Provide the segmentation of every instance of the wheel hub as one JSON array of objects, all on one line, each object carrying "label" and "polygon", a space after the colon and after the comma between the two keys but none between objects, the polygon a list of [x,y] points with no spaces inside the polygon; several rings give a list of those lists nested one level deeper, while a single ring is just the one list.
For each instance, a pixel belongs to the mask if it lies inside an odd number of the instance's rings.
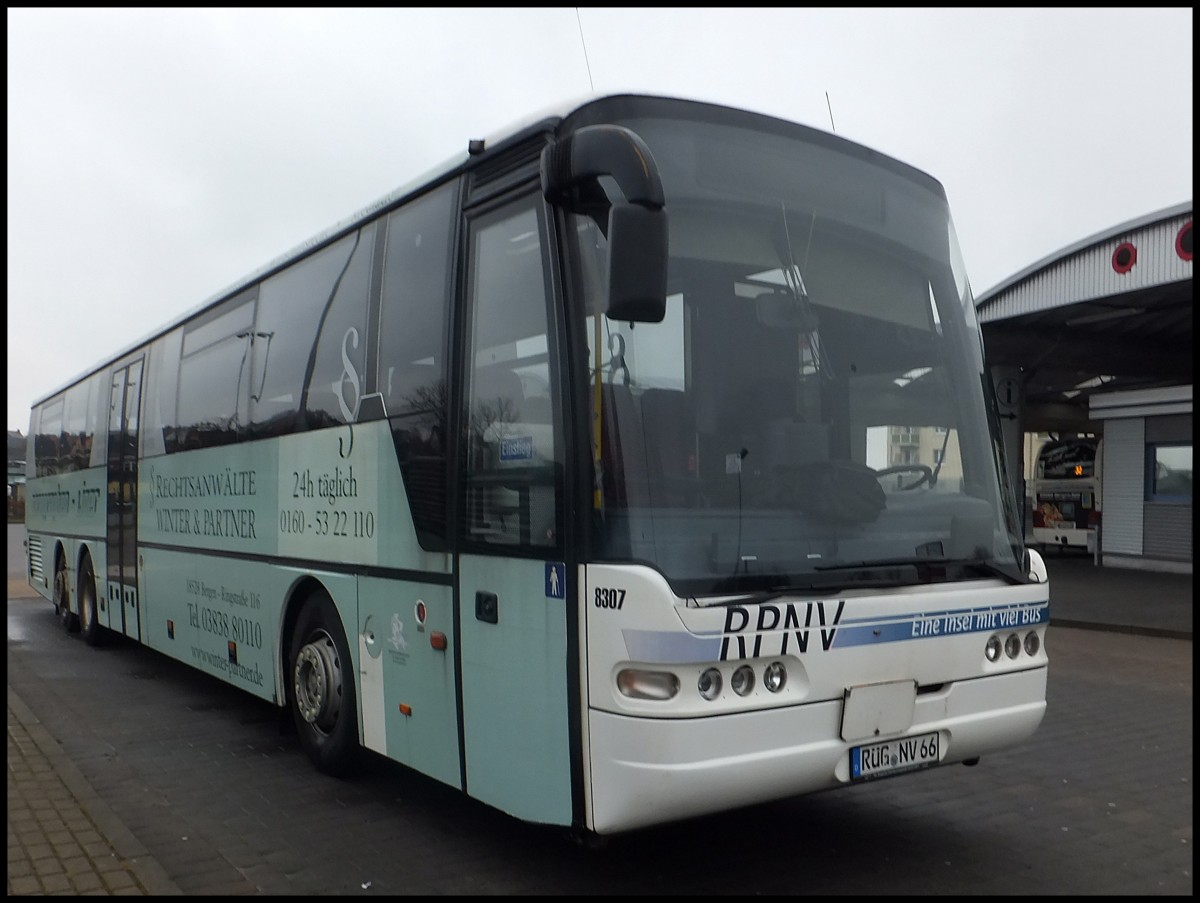
[{"label": "wheel hub", "polygon": [[336,723],[340,710],[342,694],[342,677],[336,649],[329,635],[321,635],[302,647],[297,656],[294,668],[294,688],[297,709],[304,721],[328,732]]}]

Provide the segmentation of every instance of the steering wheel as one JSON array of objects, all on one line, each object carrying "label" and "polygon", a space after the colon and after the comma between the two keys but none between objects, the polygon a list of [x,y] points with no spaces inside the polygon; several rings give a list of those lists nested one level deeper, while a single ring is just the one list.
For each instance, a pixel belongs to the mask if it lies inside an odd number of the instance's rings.
[{"label": "steering wheel", "polygon": [[902,484],[897,487],[900,492],[915,489],[926,483],[932,486],[935,480],[932,468],[923,464],[912,463],[895,465],[881,470],[876,471],[876,476],[880,478],[895,473],[916,473],[920,475],[915,481],[906,485]]}]

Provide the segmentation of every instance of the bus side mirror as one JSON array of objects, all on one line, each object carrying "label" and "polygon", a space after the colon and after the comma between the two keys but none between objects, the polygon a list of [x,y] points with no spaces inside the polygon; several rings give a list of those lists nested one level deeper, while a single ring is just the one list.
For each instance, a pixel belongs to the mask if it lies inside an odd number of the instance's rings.
[{"label": "bus side mirror", "polygon": [[654,159],[644,141],[630,129],[611,124],[584,127],[545,147],[541,156],[541,187],[547,202],[575,212],[597,214],[597,200],[605,195],[595,181],[603,175],[612,178],[625,197],[609,205],[607,225],[609,284],[606,313],[610,319],[635,322],[661,322],[664,316],[667,279],[667,219],[661,182]]},{"label": "bus side mirror", "polygon": [[667,277],[667,223],[665,210],[654,210],[628,203],[620,203],[612,206],[609,217],[609,271],[606,313],[611,320],[635,322],[661,322],[665,316]]}]

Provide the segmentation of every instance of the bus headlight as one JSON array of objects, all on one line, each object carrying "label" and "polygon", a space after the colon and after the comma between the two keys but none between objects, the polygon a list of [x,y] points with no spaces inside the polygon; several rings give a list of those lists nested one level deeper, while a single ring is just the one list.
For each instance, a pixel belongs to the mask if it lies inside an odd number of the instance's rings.
[{"label": "bus headlight", "polygon": [[679,680],[674,673],[631,669],[624,669],[618,673],[616,681],[619,691],[627,697],[636,699],[667,700],[672,698],[679,692]]},{"label": "bus headlight", "polygon": [[780,691],[786,683],[787,675],[786,668],[782,662],[776,661],[768,665],[764,671],[763,682],[768,691],[775,693]]},{"label": "bus headlight", "polygon": [[698,690],[703,699],[711,701],[720,694],[723,683],[720,671],[716,668],[709,668],[702,673],[698,681]]},{"label": "bus headlight", "polygon": [[1038,635],[1035,631],[1031,631],[1026,636],[1024,642],[1024,648],[1027,654],[1034,657],[1038,652],[1040,647],[1040,640]]},{"label": "bus headlight", "polygon": [[1009,635],[1005,641],[1005,652],[1010,659],[1016,659],[1020,653],[1022,646],[1021,641],[1018,635],[1014,633]]},{"label": "bus headlight", "polygon": [[731,686],[736,694],[743,697],[749,695],[753,690],[755,683],[755,678],[753,670],[750,665],[742,665],[735,670],[731,679]]},{"label": "bus headlight", "polygon": [[1001,654],[1002,649],[1002,645],[999,637],[993,635],[987,641],[985,648],[985,656],[989,662],[994,662],[998,660]]}]

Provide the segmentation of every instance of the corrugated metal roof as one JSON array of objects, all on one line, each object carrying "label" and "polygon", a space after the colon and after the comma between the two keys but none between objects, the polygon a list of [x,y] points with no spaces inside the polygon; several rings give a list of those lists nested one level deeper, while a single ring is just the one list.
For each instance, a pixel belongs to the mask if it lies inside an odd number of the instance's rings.
[{"label": "corrugated metal roof", "polygon": [[[1193,205],[1190,201],[1126,222],[1071,245],[1023,270],[978,297],[976,303],[980,323],[987,323],[1107,297],[1136,292],[1191,278],[1193,266],[1176,252],[1176,240],[1181,229],[1191,222]],[[1118,272],[1113,265],[1113,255],[1124,242],[1136,248],[1136,263],[1125,273]]]},{"label": "corrugated metal roof", "polygon": [[1029,267],[978,299],[977,304],[988,362],[993,367],[1015,368],[1023,389],[1025,429],[1084,429],[1090,422],[1088,399],[1092,394],[1192,384],[1193,375],[1192,208],[1190,201],[1105,230]]}]

